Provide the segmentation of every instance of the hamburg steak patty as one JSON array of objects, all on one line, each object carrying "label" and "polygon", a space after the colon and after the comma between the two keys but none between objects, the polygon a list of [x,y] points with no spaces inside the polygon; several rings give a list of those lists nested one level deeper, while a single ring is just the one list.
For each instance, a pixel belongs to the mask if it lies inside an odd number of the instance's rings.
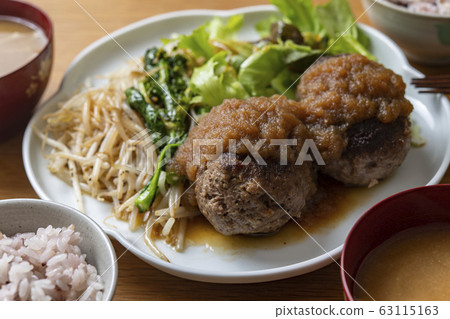
[{"label": "hamburg steak patty", "polygon": [[407,154],[410,148],[410,126],[408,118],[400,117],[392,123],[385,124],[375,119],[370,119],[357,124],[352,125],[347,131],[347,137],[348,143],[346,148],[340,158],[329,162],[321,168],[322,172],[330,176],[347,184],[358,185],[368,185],[380,179],[388,177],[400,166]]},{"label": "hamburg steak patty", "polygon": [[404,96],[406,87],[401,77],[385,67],[358,54],[349,54],[320,60],[307,71],[303,75],[297,89],[297,97],[304,112],[302,120],[310,131],[319,150],[326,163],[318,169],[343,183],[357,185],[368,185],[388,176],[402,163],[410,147],[410,124],[408,117],[412,110],[412,105]]},{"label": "hamburg steak patty", "polygon": [[[305,162],[301,165],[294,165],[306,139],[310,138],[308,130],[299,118],[302,111],[298,103],[281,96],[268,97],[256,97],[245,100],[231,99],[223,101],[221,105],[214,107],[210,113],[204,116],[190,132],[186,140],[177,151],[169,169],[187,176],[190,181],[195,183],[195,195],[200,211],[218,231],[226,235],[239,234],[252,234],[273,232],[289,221],[289,216],[278,206],[277,202],[292,216],[299,217],[307,199],[315,192],[316,186],[311,162]],[[201,153],[195,161],[195,144],[199,140],[213,140],[223,147],[219,153],[214,145],[201,148]],[[254,160],[246,161],[253,158],[247,146],[248,141],[253,145],[263,142],[257,152],[266,164],[258,163]],[[287,161],[284,161],[280,145],[272,142],[276,140],[287,139],[291,142],[283,146]],[[235,146],[236,161],[232,161],[232,155],[232,142]]]},{"label": "hamburg steak patty", "polygon": [[306,201],[316,190],[315,178],[309,162],[302,165],[280,165],[278,161],[268,161],[267,166],[259,165],[253,161],[247,165],[242,165],[242,159],[238,158],[234,164],[231,161],[229,153],[223,153],[220,157],[207,163],[206,168],[201,173],[195,187],[196,199],[200,210],[217,231],[225,235],[269,233],[277,230],[293,217],[300,217],[301,211],[305,205]]}]

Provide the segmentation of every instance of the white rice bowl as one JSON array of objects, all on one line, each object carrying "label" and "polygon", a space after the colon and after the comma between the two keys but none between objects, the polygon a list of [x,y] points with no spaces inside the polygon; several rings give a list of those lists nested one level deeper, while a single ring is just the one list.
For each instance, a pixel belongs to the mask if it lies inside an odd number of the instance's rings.
[{"label": "white rice bowl", "polygon": [[51,226],[40,228],[34,233],[20,233],[10,237],[0,233],[0,300],[39,300],[43,301],[56,300],[102,300],[104,285],[94,266],[87,263],[85,259],[86,255],[81,252],[78,245],[81,241],[80,233],[75,231],[75,227],[71,224],[69,227],[55,228]]}]

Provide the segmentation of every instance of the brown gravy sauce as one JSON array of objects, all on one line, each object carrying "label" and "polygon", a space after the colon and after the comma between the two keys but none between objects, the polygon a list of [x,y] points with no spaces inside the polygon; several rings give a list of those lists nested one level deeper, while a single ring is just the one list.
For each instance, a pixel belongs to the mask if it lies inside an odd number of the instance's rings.
[{"label": "brown gravy sauce", "polygon": [[231,236],[226,236],[216,231],[206,219],[202,216],[196,217],[190,221],[187,230],[185,239],[188,246],[204,246],[210,250],[223,252],[245,248],[277,248],[303,240],[309,236],[305,233],[313,234],[332,226],[336,224],[347,216],[349,212],[371,195],[372,190],[365,187],[347,187],[340,183],[330,178],[320,175],[317,196],[317,203],[311,205],[310,209],[304,213],[304,217],[296,221],[290,221],[275,234],[263,236],[245,236],[241,235]]},{"label": "brown gravy sauce", "polygon": [[[361,265],[356,277],[357,282],[376,300],[393,301],[413,301],[417,300],[450,301],[450,223],[443,224],[433,224],[412,228],[395,235],[369,253]],[[359,286],[355,284],[354,295],[356,300],[372,300]]]},{"label": "brown gravy sauce", "polygon": [[5,16],[0,15],[0,77],[4,76],[24,66],[38,55],[48,42],[47,38],[42,30],[33,24],[25,20],[13,17]]}]

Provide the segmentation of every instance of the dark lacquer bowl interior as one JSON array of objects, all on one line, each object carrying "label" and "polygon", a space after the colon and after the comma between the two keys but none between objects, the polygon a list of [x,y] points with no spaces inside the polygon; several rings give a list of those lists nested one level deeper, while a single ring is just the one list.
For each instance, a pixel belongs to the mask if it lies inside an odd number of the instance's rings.
[{"label": "dark lacquer bowl interior", "polygon": [[0,16],[7,16],[27,20],[42,29],[47,39],[47,43],[37,56],[25,65],[1,77],[0,78],[0,141],[7,139],[23,129],[31,116],[34,108],[38,103],[47,85],[51,69],[53,57],[53,29],[52,24],[48,16],[40,9],[33,5],[21,1],[5,0],[0,0]]},{"label": "dark lacquer bowl interior", "polygon": [[369,252],[392,236],[404,230],[415,227],[433,223],[446,223],[450,222],[450,185],[436,185],[421,187],[405,191],[394,195],[378,203],[365,213],[356,223],[351,230],[345,242],[341,259],[341,278],[346,300],[354,300],[353,293],[355,284],[353,278],[356,278],[358,270],[362,262]]}]

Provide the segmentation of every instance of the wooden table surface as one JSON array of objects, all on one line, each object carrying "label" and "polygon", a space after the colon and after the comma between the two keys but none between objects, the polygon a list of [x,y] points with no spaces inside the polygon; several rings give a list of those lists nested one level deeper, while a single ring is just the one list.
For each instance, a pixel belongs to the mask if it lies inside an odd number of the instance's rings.
[{"label": "wooden table surface", "polygon": [[[115,300],[343,300],[339,272],[339,266],[334,264],[305,275],[273,282],[254,284],[236,284],[232,285],[195,282],[172,276],[153,268],[127,251],[119,260],[119,276]],[[143,0],[28,0],[45,10],[53,20],[55,31],[55,53],[52,73],[48,87],[42,101],[46,99],[56,92],[66,68],[77,54],[90,43],[105,35],[104,31],[81,9],[79,4],[109,32],[113,31],[135,21],[166,12],[177,10],[205,8],[210,9],[227,9],[260,4],[268,4],[263,0],[234,0],[220,1],[198,0],[167,0],[161,1]],[[28,181],[23,167],[21,154],[22,136],[21,135],[0,144],[0,199],[17,198],[38,198]],[[413,65],[426,74],[450,73],[450,68],[430,68]],[[363,11],[360,0],[350,0],[355,16],[361,15]],[[120,256],[126,250],[117,241],[113,240],[117,255]],[[450,170],[447,171],[441,183],[450,183]],[[362,16],[360,22],[370,24],[368,17]]]}]

